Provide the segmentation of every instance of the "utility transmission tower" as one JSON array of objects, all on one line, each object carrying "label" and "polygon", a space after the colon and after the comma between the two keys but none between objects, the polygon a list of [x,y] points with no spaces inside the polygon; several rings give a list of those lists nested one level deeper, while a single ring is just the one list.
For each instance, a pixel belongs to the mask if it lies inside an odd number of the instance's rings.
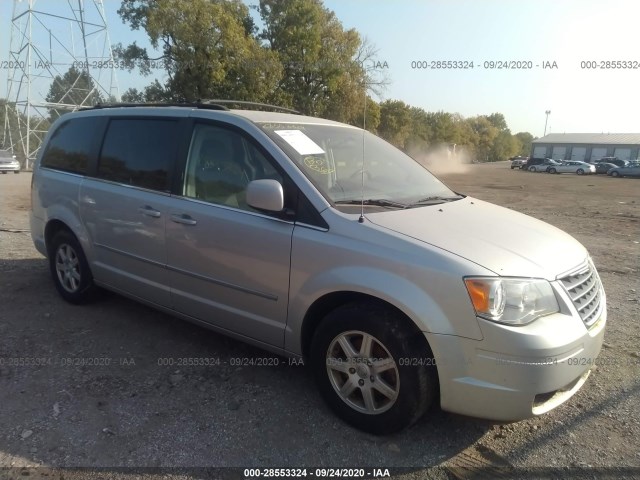
[{"label": "utility transmission tower", "polygon": [[10,148],[14,154],[25,155],[25,169],[35,158],[41,143],[52,121],[65,112],[102,101],[120,101],[112,49],[102,0],[14,0],[11,21],[11,34],[9,48],[7,86],[7,103],[1,140],[6,148]]}]

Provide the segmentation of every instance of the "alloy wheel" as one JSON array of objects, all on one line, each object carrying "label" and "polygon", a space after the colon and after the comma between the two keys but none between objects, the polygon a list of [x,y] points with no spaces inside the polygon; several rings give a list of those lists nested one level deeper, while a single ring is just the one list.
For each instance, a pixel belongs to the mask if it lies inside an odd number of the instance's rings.
[{"label": "alloy wheel", "polygon": [[379,414],[388,410],[393,406],[397,399],[400,391],[400,377],[396,362],[385,346],[375,337],[365,332],[354,330],[338,334],[330,344],[326,354],[326,367],[331,384],[338,395],[345,403],[355,410],[367,414]]},{"label": "alloy wheel", "polygon": [[74,293],[78,290],[81,281],[80,266],[80,262],[77,254],[73,248],[67,244],[61,244],[56,252],[55,261],[55,265],[57,276],[61,286],[69,293]]}]

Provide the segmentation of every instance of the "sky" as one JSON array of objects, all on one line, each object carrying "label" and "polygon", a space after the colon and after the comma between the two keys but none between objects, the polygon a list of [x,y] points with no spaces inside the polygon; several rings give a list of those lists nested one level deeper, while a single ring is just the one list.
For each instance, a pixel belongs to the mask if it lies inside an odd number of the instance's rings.
[{"label": "sky", "polygon": [[[512,132],[528,131],[542,137],[547,119],[547,133],[608,132],[613,133],[640,132],[640,2],[632,0],[325,0],[325,6],[333,11],[346,28],[354,28],[378,49],[378,65],[391,81],[379,100],[396,99],[428,111],[456,112],[466,117],[500,112],[504,115]],[[130,30],[116,14],[121,0],[103,0],[111,42],[148,44],[144,32]],[[0,97],[6,97],[8,68],[1,63],[8,60],[13,0],[0,0],[0,73]],[[116,73],[120,94],[130,87],[142,87],[152,81],[155,76],[145,77],[119,69]],[[36,0],[37,9],[66,13],[69,3],[62,0]],[[427,68],[437,61],[467,62],[467,69]],[[625,61],[636,68],[619,69],[607,68],[606,61]],[[500,62],[528,67],[512,69],[498,68]],[[162,70],[156,70],[158,77],[162,81]],[[247,4],[255,4],[258,0],[247,0]]]}]

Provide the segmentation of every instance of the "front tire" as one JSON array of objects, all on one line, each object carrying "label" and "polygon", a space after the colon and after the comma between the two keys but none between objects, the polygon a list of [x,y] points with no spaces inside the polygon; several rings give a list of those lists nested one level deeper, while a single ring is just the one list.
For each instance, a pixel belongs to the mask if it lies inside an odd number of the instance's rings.
[{"label": "front tire", "polygon": [[323,398],[337,415],[348,423],[362,430],[375,434],[388,434],[402,429],[416,422],[427,410],[436,396],[438,383],[432,354],[422,334],[397,312],[391,308],[373,303],[351,303],[338,308],[327,315],[316,331],[311,344],[310,363],[318,388]]},{"label": "front tire", "polygon": [[575,172],[579,175],[583,175],[585,173],[583,169],[579,169]]},{"label": "front tire", "polygon": [[53,236],[49,249],[49,260],[50,270],[55,286],[62,297],[67,301],[73,304],[82,304],[93,299],[97,288],[94,284],[92,275],[86,257],[78,240],[72,233],[66,230],[61,230]]},{"label": "front tire", "polygon": [[534,166],[530,166],[528,170],[531,172],[535,172],[536,171],[536,167]]},{"label": "front tire", "polygon": [[556,169],[554,168],[550,168],[549,171],[549,173],[554,174],[556,173]]},{"label": "front tire", "polygon": [[613,172],[611,172],[611,176],[613,177],[617,177],[619,176],[619,172],[615,171]]}]

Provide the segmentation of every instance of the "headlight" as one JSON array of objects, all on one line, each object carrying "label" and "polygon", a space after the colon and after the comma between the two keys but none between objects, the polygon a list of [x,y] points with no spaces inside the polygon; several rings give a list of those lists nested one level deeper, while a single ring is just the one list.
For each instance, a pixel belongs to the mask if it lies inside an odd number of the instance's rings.
[{"label": "headlight", "polygon": [[558,312],[559,306],[550,283],[547,280],[479,277],[464,278],[465,284],[477,315],[486,319],[510,325],[523,325],[529,323],[542,316]]}]

